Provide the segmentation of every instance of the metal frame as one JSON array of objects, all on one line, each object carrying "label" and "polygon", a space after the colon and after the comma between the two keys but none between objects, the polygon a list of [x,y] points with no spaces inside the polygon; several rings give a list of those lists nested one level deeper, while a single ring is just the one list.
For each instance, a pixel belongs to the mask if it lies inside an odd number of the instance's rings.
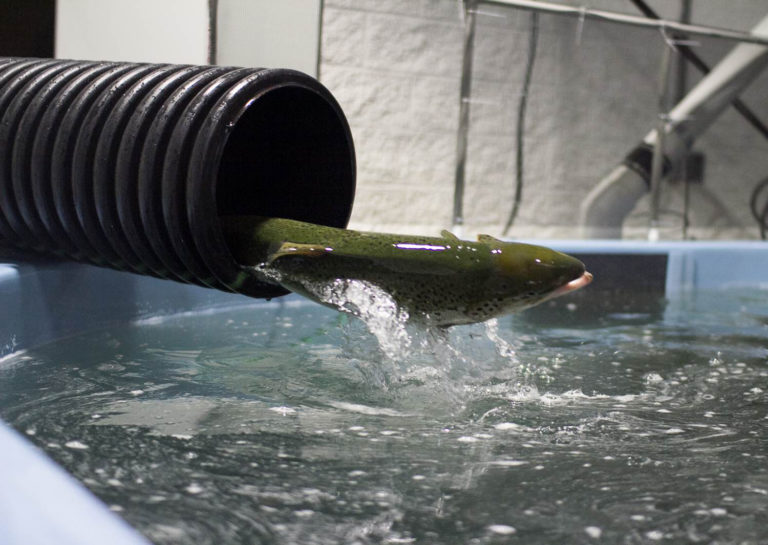
[{"label": "metal frame", "polygon": [[768,45],[768,37],[760,36],[751,33],[701,25],[696,25],[661,19],[650,19],[644,16],[633,15],[594,9],[585,6],[577,7],[539,0],[480,0],[484,3],[514,7],[525,9],[564,15],[575,16],[581,19],[593,19],[649,28],[655,28],[666,33],[678,33],[716,38],[763,45]]},{"label": "metal frame", "polygon": [[463,199],[466,181],[466,165],[471,97],[471,75],[477,7],[481,4],[512,7],[527,10],[578,17],[582,23],[586,18],[633,26],[658,29],[668,44],[672,45],[671,35],[677,33],[698,36],[702,36],[768,46],[768,37],[756,34],[714,27],[688,24],[662,19],[652,19],[645,17],[583,7],[576,7],[542,0],[461,0],[463,4],[465,29],[462,71],[461,80],[459,125],[457,135],[457,147],[454,198],[453,229],[459,232],[464,222],[463,211]]}]

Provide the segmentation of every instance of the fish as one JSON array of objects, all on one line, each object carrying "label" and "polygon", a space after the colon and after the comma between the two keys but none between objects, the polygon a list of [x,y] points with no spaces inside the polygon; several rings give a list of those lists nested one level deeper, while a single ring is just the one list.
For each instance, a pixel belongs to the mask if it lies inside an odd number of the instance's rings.
[{"label": "fish", "polygon": [[513,312],[517,312],[584,287],[594,279],[581,261],[571,256],[545,247],[517,242],[505,242],[488,235],[479,234],[476,241],[463,240],[448,231],[442,231],[440,237],[402,235],[359,231],[318,225],[290,219],[255,216],[225,216],[219,219],[232,256],[241,265],[260,268],[265,275],[265,281],[275,283],[317,302],[344,311],[350,311],[337,302],[322,299],[313,285],[358,280],[383,290],[413,319],[437,327],[447,327],[481,322]]}]

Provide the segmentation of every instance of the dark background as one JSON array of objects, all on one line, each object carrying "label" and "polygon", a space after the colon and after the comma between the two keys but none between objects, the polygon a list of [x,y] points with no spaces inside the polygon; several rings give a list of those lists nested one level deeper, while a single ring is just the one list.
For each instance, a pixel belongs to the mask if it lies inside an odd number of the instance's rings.
[{"label": "dark background", "polygon": [[49,58],[54,56],[55,0],[0,0],[0,56],[44,57]]}]

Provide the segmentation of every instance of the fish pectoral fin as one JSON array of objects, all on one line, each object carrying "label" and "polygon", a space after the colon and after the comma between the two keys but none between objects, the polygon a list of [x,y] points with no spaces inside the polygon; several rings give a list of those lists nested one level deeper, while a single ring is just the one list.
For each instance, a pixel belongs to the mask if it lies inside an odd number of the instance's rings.
[{"label": "fish pectoral fin", "polygon": [[447,230],[442,230],[439,234],[444,238],[454,241],[458,241],[460,240],[456,235],[451,232]]},{"label": "fish pectoral fin", "polygon": [[270,255],[267,261],[268,264],[272,264],[276,260],[288,256],[318,257],[326,254],[327,250],[324,246],[312,244],[307,244],[288,242],[284,242],[275,252]]},{"label": "fish pectoral fin", "polygon": [[477,238],[478,242],[486,244],[503,244],[503,242],[496,238],[492,236],[485,234],[478,234]]}]

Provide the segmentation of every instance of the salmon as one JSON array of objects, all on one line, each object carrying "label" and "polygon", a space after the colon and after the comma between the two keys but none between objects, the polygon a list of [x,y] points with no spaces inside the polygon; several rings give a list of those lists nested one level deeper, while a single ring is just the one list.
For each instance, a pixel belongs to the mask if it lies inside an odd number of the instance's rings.
[{"label": "salmon", "polygon": [[223,229],[234,258],[242,265],[259,267],[265,275],[265,279],[322,304],[347,311],[338,301],[323,300],[316,286],[348,281],[359,281],[383,290],[412,318],[434,326],[444,327],[485,321],[498,316],[522,310],[588,285],[593,278],[579,259],[542,246],[502,241],[487,235],[479,235],[476,241],[462,240],[445,230],[440,237],[416,236],[367,232],[335,228],[286,219],[251,216],[221,217]]}]

